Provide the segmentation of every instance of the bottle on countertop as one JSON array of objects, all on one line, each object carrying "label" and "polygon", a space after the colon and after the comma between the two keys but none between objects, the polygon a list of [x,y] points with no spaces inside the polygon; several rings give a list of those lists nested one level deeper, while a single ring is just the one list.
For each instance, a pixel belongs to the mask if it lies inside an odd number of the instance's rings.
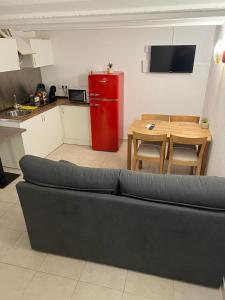
[{"label": "bottle on countertop", "polygon": [[40,106],[40,99],[38,95],[37,94],[36,92],[34,99],[34,105],[36,106]]},{"label": "bottle on countertop", "polygon": [[45,85],[41,83],[40,82],[37,86],[36,90],[35,97],[36,98],[35,103],[38,102],[37,96],[39,99],[39,106],[43,106],[47,104],[48,103],[48,99],[47,94],[45,89]]},{"label": "bottle on countertop", "polygon": [[35,104],[35,95],[32,93],[30,93],[29,98],[29,105],[30,105],[34,106]]},{"label": "bottle on countertop", "polygon": [[55,94],[56,92],[56,86],[51,86],[49,91],[49,95],[48,99],[49,103],[51,103],[57,100],[57,98]]}]

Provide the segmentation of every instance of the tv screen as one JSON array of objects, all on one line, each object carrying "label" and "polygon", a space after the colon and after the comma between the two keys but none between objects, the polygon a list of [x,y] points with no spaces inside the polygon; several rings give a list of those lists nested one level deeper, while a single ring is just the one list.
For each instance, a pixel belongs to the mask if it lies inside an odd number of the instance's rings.
[{"label": "tv screen", "polygon": [[194,60],[195,58],[196,45],[177,45],[175,46],[152,46],[151,48],[150,71],[151,72],[177,73],[192,73],[193,71]]}]

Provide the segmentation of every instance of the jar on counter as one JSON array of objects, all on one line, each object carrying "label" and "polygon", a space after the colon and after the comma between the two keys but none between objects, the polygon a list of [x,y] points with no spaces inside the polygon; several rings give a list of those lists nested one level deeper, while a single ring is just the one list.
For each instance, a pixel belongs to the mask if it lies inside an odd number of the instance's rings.
[{"label": "jar on counter", "polygon": [[39,96],[36,95],[34,98],[34,105],[36,106],[40,106],[40,100]]}]

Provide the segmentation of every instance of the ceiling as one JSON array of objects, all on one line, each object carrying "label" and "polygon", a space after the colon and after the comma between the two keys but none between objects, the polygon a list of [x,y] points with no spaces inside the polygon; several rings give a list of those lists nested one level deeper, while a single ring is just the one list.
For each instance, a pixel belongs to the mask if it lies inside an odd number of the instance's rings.
[{"label": "ceiling", "polygon": [[220,24],[225,23],[225,1],[219,0],[215,2],[208,0],[191,0],[187,1],[181,0],[65,0],[0,0],[0,28],[10,28],[20,30],[42,30],[69,29],[80,28],[78,29],[93,28],[135,27],[138,27],[198,24]]}]

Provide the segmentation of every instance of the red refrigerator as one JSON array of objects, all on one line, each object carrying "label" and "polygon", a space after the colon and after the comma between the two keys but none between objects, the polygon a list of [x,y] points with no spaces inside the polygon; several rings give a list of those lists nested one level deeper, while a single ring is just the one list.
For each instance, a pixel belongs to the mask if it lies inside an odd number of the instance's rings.
[{"label": "red refrigerator", "polygon": [[121,72],[115,72],[111,74],[103,73],[94,73],[89,75],[89,94],[91,121],[92,143],[92,147],[94,150],[105,151],[118,151],[123,135],[123,113],[124,91],[124,74]]}]

